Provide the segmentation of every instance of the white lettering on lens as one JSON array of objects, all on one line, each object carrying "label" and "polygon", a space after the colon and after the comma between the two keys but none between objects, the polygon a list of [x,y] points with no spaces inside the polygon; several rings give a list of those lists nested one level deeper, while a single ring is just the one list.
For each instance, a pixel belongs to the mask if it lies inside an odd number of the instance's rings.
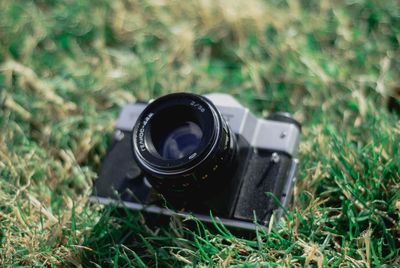
[{"label": "white lettering on lens", "polygon": [[147,115],[143,121],[142,126],[140,127],[138,136],[139,140],[139,147],[142,152],[146,150],[144,139],[144,128],[147,124],[150,119],[153,115],[153,113],[149,113],[151,114]]},{"label": "white lettering on lens", "polygon": [[194,101],[190,101],[192,102],[189,104],[201,112],[205,112],[205,108],[200,104]]}]

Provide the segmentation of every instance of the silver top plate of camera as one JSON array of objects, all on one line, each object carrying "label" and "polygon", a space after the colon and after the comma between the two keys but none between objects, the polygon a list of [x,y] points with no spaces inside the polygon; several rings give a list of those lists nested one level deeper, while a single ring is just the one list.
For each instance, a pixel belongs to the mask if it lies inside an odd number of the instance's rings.
[{"label": "silver top plate of camera", "polygon": [[[204,96],[212,101],[230,126],[233,132],[242,135],[255,149],[264,149],[283,152],[295,157],[297,153],[300,135],[300,131],[295,125],[288,123],[262,119],[258,118],[231,96],[227,94],[219,93],[211,93]],[[137,119],[147,104],[141,103],[137,103],[124,106],[116,123],[116,128],[125,131],[131,131]]]}]

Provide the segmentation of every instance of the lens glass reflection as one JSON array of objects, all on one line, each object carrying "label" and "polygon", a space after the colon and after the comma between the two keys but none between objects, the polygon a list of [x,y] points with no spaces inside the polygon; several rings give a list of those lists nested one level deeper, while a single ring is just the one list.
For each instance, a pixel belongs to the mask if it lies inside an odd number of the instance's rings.
[{"label": "lens glass reflection", "polygon": [[181,124],[164,132],[159,143],[157,150],[160,155],[165,159],[172,160],[177,160],[189,155],[195,151],[199,145],[202,139],[203,133],[200,127],[195,123],[191,121],[186,121]]}]

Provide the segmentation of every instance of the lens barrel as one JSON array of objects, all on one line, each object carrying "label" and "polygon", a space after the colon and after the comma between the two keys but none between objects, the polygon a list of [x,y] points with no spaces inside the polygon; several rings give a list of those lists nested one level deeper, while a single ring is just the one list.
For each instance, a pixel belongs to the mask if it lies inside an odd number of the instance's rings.
[{"label": "lens barrel", "polygon": [[235,136],[215,106],[206,98],[198,95],[187,93],[173,93],[159,98],[150,103],[141,114],[135,124],[132,135],[134,158],[154,188],[164,194],[170,195],[179,194],[192,194],[204,189],[221,185],[229,178],[229,171],[236,153],[236,145]]}]

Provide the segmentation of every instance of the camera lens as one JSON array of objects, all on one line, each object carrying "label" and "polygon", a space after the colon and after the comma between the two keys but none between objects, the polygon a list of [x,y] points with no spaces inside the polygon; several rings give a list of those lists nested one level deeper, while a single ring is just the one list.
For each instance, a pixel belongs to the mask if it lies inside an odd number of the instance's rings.
[{"label": "camera lens", "polygon": [[206,98],[198,95],[186,93],[176,93],[167,95],[155,100],[148,105],[137,120],[133,130],[133,149],[135,160],[146,175],[151,185],[164,194],[183,193],[192,193],[202,188],[222,184],[227,173],[235,155],[236,144],[234,135],[214,105]]},{"label": "camera lens", "polygon": [[191,121],[186,121],[172,128],[167,126],[162,136],[161,140],[156,148],[158,152],[164,159],[173,160],[177,160],[189,155],[195,151],[198,147],[202,138],[203,133],[200,127],[195,123]]}]

